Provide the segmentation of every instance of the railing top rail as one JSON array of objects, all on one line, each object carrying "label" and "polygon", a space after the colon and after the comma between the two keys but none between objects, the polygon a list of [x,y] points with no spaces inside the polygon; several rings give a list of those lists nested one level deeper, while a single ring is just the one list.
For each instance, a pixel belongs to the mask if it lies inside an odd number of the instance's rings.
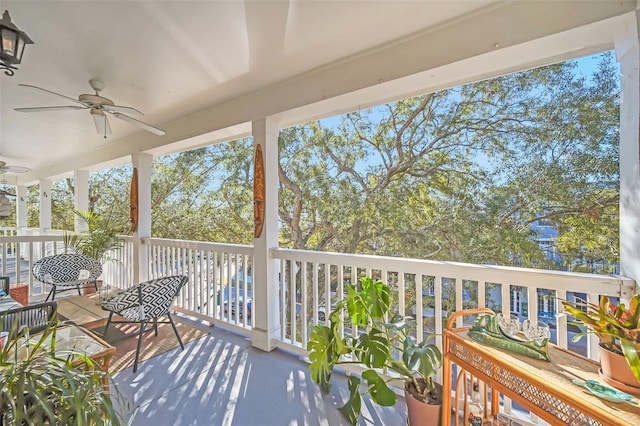
[{"label": "railing top rail", "polygon": [[45,242],[56,241],[64,241],[64,235],[30,235],[32,236],[23,235],[21,236],[0,236],[0,243],[19,243],[36,242],[40,242],[47,241]]},{"label": "railing top rail", "polygon": [[198,250],[218,251],[223,252],[229,252],[241,254],[252,255],[254,254],[254,250],[253,246],[245,245],[231,244],[211,242],[165,239],[157,238],[145,238],[141,240],[144,245],[154,245],[166,247],[174,247]]},{"label": "railing top rail", "polygon": [[634,280],[625,276],[613,275],[604,275],[503,266],[418,259],[411,259],[357,254],[322,252],[278,248],[271,251],[272,256],[276,258],[295,261],[305,261],[322,264],[353,266],[375,270],[398,271],[403,273],[464,279],[494,283],[507,283],[513,285],[542,288],[562,289],[587,293],[618,295],[622,297],[629,297],[636,292],[636,284]]}]

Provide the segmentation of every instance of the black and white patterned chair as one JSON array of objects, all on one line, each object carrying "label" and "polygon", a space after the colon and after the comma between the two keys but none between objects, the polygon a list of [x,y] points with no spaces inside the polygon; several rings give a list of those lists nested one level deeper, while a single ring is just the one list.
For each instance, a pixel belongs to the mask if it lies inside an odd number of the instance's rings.
[{"label": "black and white patterned chair", "polygon": [[[170,309],[175,299],[187,281],[188,277],[176,275],[152,280],[138,284],[103,301],[102,308],[110,313],[104,332],[105,337],[111,323],[140,323],[140,328],[133,372],[137,371],[139,356],[143,334],[147,329],[147,325],[152,322],[157,337],[158,333],[157,323],[170,323],[182,349],[185,349],[170,313]],[[125,320],[112,320],[113,314],[122,316]],[[168,321],[159,321],[158,317],[167,316]]]},{"label": "black and white patterned chair", "polygon": [[52,287],[46,299],[55,300],[55,295],[60,292],[76,289],[81,296],[81,287],[92,284],[98,291],[97,280],[102,273],[102,266],[100,262],[84,255],[68,253],[64,253],[46,257],[41,259],[34,264],[32,272],[35,279]]}]

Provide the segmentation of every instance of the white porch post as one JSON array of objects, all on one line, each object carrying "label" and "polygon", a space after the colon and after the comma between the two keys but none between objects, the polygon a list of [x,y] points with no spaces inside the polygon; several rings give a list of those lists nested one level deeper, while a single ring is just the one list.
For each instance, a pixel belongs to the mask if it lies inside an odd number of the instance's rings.
[{"label": "white porch post", "polygon": [[27,227],[27,221],[28,217],[27,212],[27,195],[28,187],[26,186],[21,185],[17,186],[16,199],[16,226],[19,228],[23,228]]},{"label": "white porch post", "polygon": [[640,137],[639,133],[640,121],[640,28],[640,10],[636,10],[635,19],[630,19],[628,25],[623,34],[615,43],[616,57],[620,64],[621,103],[620,110],[620,252],[621,274],[634,279],[640,284]]},{"label": "white porch post", "polygon": [[276,348],[280,328],[278,298],[278,261],[270,257],[269,250],[278,246],[278,142],[279,130],[278,123],[272,118],[265,118],[252,122],[254,153],[258,143],[262,148],[264,163],[264,184],[265,188],[264,211],[264,224],[260,238],[254,238],[254,259],[252,279],[253,285],[252,291],[255,321],[252,333],[252,346],[265,351],[270,351]]},{"label": "white porch post", "polygon": [[43,230],[47,230],[51,229],[52,224],[51,219],[51,189],[52,181],[47,179],[39,179],[40,198],[39,221],[39,227]]},{"label": "white porch post", "polygon": [[[74,170],[74,177],[75,184],[74,193],[74,209],[76,210],[85,211],[89,209],[89,172],[85,170]],[[80,233],[88,231],[86,223],[74,214],[74,231]]]},{"label": "white porch post", "polygon": [[148,280],[149,276],[148,266],[149,262],[147,249],[141,243],[141,239],[151,237],[151,175],[153,159],[153,155],[145,153],[137,153],[132,155],[132,166],[137,169],[138,179],[138,223],[137,230],[133,236],[133,277],[134,281],[141,282]]}]

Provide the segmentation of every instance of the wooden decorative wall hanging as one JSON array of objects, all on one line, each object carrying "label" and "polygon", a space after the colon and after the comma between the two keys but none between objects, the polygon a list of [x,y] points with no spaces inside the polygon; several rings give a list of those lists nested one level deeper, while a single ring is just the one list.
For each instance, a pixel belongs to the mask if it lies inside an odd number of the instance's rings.
[{"label": "wooden decorative wall hanging", "polygon": [[265,186],[264,165],[262,149],[260,144],[258,144],[255,149],[254,162],[254,184],[253,188],[254,196],[254,237],[258,239],[261,235],[263,229],[265,212]]},{"label": "wooden decorative wall hanging", "polygon": [[131,181],[130,194],[130,215],[131,227],[129,233],[133,234],[137,231],[138,221],[138,181],[137,168],[134,167]]}]

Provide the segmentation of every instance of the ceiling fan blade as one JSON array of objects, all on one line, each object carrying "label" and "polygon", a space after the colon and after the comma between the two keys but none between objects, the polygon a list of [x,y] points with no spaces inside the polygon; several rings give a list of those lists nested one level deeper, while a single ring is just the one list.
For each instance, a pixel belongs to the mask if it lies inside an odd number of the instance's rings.
[{"label": "ceiling fan blade", "polygon": [[2,168],[3,173],[4,172],[13,173],[26,173],[30,171],[31,171],[31,169],[26,167],[18,166],[6,166]]},{"label": "ceiling fan blade", "polygon": [[140,128],[160,136],[165,135],[165,132],[162,130],[128,116],[117,112],[107,111],[111,114],[120,119],[136,126]]},{"label": "ceiling fan blade", "polygon": [[105,105],[104,104],[103,109],[109,112],[115,112],[127,114],[135,114],[143,116],[145,115],[140,111],[132,107],[115,105]]},{"label": "ceiling fan blade", "polygon": [[103,112],[98,110],[92,109],[91,114],[94,120],[94,123],[98,134],[102,135],[106,138],[107,135],[111,134],[111,130],[106,114]]},{"label": "ceiling fan blade", "polygon": [[19,86],[21,86],[35,89],[49,93],[54,95],[71,101],[75,103],[82,103],[77,99],[66,96],[46,89],[31,85],[23,84],[19,84]]},{"label": "ceiling fan blade", "polygon": [[78,106],[73,105],[75,106],[62,106],[40,107],[20,108],[16,108],[13,110],[20,112],[40,112],[45,111],[64,110],[68,110],[70,109],[75,110],[82,109],[86,109],[86,107]]}]

